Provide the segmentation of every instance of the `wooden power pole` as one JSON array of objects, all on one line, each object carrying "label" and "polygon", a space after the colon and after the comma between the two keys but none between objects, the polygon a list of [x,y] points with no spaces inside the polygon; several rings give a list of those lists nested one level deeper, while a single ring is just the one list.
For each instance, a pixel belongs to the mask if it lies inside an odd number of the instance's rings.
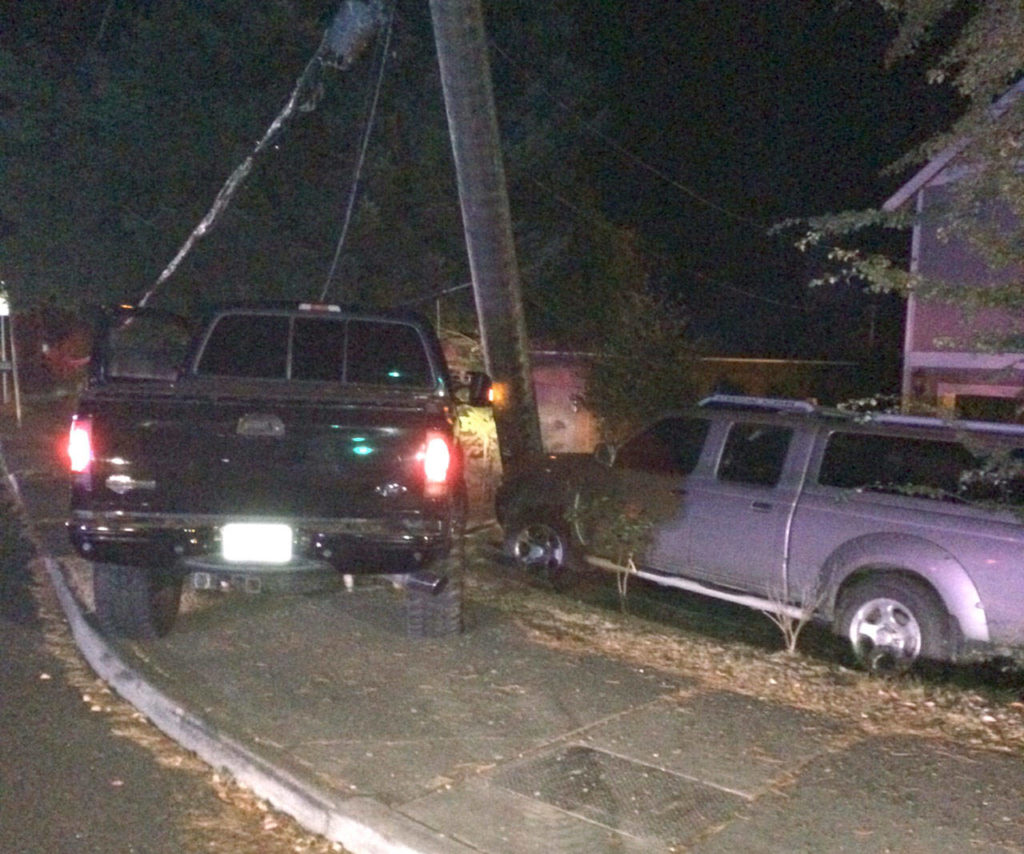
[{"label": "wooden power pole", "polygon": [[503,462],[508,465],[542,451],[538,418],[532,383],[527,336],[496,115],[480,0],[429,0],[457,177],[470,269],[487,370],[495,382],[495,418]]}]

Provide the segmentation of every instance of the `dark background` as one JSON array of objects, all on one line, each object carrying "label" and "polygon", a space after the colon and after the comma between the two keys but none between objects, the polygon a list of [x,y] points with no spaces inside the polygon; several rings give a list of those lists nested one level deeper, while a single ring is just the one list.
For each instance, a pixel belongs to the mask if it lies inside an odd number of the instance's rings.
[{"label": "dark background", "polygon": [[[861,359],[898,353],[902,305],[896,298],[866,295],[853,286],[809,290],[823,258],[793,250],[794,233],[773,234],[772,226],[788,218],[880,204],[908,175],[880,171],[952,118],[958,106],[950,91],[924,82],[929,56],[886,69],[883,53],[895,29],[876,3],[805,0],[681,0],[631,4],[595,0],[485,1],[494,79],[530,332],[544,346],[598,347],[615,291],[640,283],[681,303],[693,337],[716,354]],[[0,159],[8,200],[0,204],[0,274],[21,302],[47,298],[65,305],[136,294],[152,283],[208,208],[216,192],[279,111],[338,5],[321,1],[184,3],[178,0],[23,0],[3,7],[0,36],[0,120],[12,147]],[[353,216],[329,295],[343,301],[400,302],[443,312],[443,321],[470,326],[473,309],[465,288],[435,303],[435,294],[468,281],[427,1],[399,0]],[[260,163],[228,214],[170,281],[162,298],[171,308],[215,297],[316,295],[325,283],[339,239],[381,57],[375,45],[351,71],[325,74],[323,100],[290,127],[270,157]],[[900,236],[889,248],[905,255],[908,239]]]}]

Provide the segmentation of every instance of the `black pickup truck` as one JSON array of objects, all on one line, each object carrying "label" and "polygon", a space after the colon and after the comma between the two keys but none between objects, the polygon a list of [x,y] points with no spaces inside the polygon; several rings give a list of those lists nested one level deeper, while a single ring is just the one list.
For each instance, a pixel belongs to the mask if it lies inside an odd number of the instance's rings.
[{"label": "black pickup truck", "polygon": [[[96,616],[104,632],[120,636],[149,639],[168,633],[177,616],[184,583],[208,590],[306,589],[326,576],[385,574],[404,589],[410,635],[447,634],[461,629],[461,588],[452,567],[467,513],[463,458],[452,429],[456,400],[440,345],[428,322],[412,313],[351,311],[329,304],[236,304],[211,311],[196,328],[181,318],[157,310],[122,307],[109,313],[96,339],[89,379],[72,420],[69,445],[72,480],[69,533],[76,551],[92,563]],[[487,379],[475,375],[466,403],[485,404]]]}]

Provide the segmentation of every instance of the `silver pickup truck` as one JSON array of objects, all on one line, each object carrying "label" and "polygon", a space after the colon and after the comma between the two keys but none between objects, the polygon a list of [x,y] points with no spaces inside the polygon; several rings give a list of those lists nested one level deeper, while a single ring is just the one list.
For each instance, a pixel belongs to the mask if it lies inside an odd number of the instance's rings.
[{"label": "silver pickup truck", "polygon": [[897,415],[855,415],[795,401],[721,396],[656,421],[616,448],[600,445],[593,455],[550,456],[507,476],[497,496],[497,516],[504,529],[507,552],[520,564],[557,574],[589,564],[609,566],[606,541],[603,557],[595,545],[617,520],[586,513],[603,502],[619,516],[651,522],[644,547],[630,556],[628,570],[645,579],[793,618],[822,620],[849,642],[858,662],[871,669],[904,668],[919,660],[956,661],[978,656],[1019,655],[1024,645],[1024,481],[1016,471],[1024,452],[1024,426]]}]

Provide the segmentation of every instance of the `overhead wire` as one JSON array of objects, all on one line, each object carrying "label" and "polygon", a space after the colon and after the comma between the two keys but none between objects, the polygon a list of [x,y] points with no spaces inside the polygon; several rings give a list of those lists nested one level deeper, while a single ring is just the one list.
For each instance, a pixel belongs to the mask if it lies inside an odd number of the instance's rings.
[{"label": "overhead wire", "polygon": [[[809,313],[809,307],[764,296],[743,288],[725,282],[700,270],[690,269],[689,271],[695,279],[718,288],[742,295],[756,301]],[[548,185],[531,176],[528,180],[540,189],[556,203],[583,219],[589,220],[596,225],[607,225],[597,221],[588,213],[564,197]]]},{"label": "overhead wire", "polygon": [[710,276],[700,271],[691,271],[695,278],[718,288],[739,294],[753,300],[806,313],[812,311],[809,307],[764,296],[743,288],[726,283],[716,277]]},{"label": "overhead wire", "polygon": [[[632,152],[586,120],[574,115],[579,125],[622,157],[704,205],[735,221],[755,226],[766,236],[770,226],[744,214],[726,208],[679,181]],[[811,311],[810,307],[761,295],[747,289],[732,285],[698,270],[690,269],[691,274],[700,281],[759,302],[806,313]],[[544,191],[555,201],[578,216],[590,218],[583,210],[532,176],[530,182]],[[536,79],[528,69],[516,60],[498,44],[489,38],[490,45],[504,60],[517,69],[519,73],[535,82]],[[573,108],[542,84],[538,84],[541,92],[566,113],[573,114]]]},{"label": "overhead wire", "polygon": [[733,220],[751,225],[766,232],[771,228],[771,224],[762,222],[751,216],[738,212],[716,202],[692,187],[675,178],[659,167],[652,164],[577,114],[572,106],[554,94],[542,83],[537,83],[537,77],[532,71],[516,60],[499,44],[492,37],[488,36],[488,45],[499,56],[523,76],[538,85],[540,90],[546,97],[574,119],[585,130],[620,156],[701,204]]},{"label": "overhead wire", "polygon": [[333,257],[319,300],[323,303],[332,284],[347,237],[352,218],[360,180],[364,166],[369,142],[376,115],[389,52],[394,18],[394,5],[388,15],[385,33],[380,54],[379,66],[362,138],[359,153],[354,170],[342,226]]},{"label": "overhead wire", "polygon": [[[717,212],[728,218],[766,230],[771,226],[747,215],[725,207],[712,200],[692,187],[668,174],[662,169],[648,162],[602,131],[587,120],[573,115],[580,126],[626,160],[683,193],[704,206]],[[535,80],[527,68],[517,61],[491,38],[489,42],[496,53],[523,75]],[[572,113],[572,107],[542,84],[538,84],[542,92],[554,103],[568,113]]]},{"label": "overhead wire", "polygon": [[[767,238],[771,225],[720,204],[644,159],[579,115],[573,107],[555,94],[537,78],[533,71],[514,59],[508,51],[494,41],[493,37],[488,37],[489,45],[500,58],[514,68],[521,77],[536,85],[539,91],[590,135],[598,140],[617,155],[702,205],[734,221],[755,227],[760,235]],[[694,268],[689,271],[698,280],[717,288],[734,293],[752,300],[805,313],[811,311],[810,307],[775,299],[728,283]],[[592,221],[593,217],[550,187],[531,175],[528,180],[557,203],[578,216]],[[423,300],[436,298],[436,294]],[[460,290],[460,286],[450,290]],[[549,314],[549,309],[541,306]]]}]

